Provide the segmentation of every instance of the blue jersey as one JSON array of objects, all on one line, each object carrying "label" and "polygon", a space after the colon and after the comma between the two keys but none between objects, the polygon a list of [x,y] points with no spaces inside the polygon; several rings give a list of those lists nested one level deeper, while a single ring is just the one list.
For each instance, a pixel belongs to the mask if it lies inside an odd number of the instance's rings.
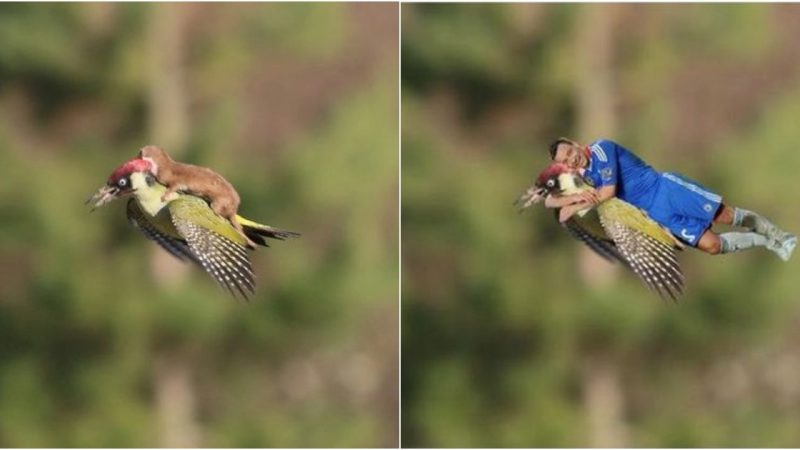
[{"label": "blue jersey", "polygon": [[653,220],[669,229],[673,234],[692,246],[696,246],[704,232],[710,227],[717,212],[722,204],[722,198],[694,181],[675,173],[659,173],[627,149],[610,140],[599,140],[590,145],[590,162],[583,175],[597,188],[610,185],[616,185],[616,196],[644,210]]},{"label": "blue jersey", "polygon": [[601,139],[590,145],[590,159],[588,167],[585,169],[584,176],[590,180],[596,188],[611,185],[616,185],[616,197],[647,211],[653,203],[655,193],[661,177],[659,173],[626,148],[610,140]]}]

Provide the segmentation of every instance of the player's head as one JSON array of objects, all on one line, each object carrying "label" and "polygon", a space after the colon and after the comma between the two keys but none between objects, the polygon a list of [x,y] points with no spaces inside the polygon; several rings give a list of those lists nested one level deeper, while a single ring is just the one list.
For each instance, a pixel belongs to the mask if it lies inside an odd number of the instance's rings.
[{"label": "player's head", "polygon": [[583,168],[587,166],[589,161],[582,145],[568,138],[560,137],[551,143],[549,147],[550,158],[555,162],[565,164],[573,169]]}]

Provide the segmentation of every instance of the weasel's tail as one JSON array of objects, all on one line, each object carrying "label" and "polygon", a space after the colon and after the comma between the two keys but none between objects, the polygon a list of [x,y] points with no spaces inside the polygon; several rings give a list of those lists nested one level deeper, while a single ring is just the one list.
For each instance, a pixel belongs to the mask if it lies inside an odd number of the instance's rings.
[{"label": "weasel's tail", "polygon": [[263,238],[269,238],[281,240],[292,238],[299,237],[300,233],[280,229],[257,223],[237,215],[236,217],[237,221],[241,224],[245,234],[251,241],[263,246],[268,246],[267,241]]}]

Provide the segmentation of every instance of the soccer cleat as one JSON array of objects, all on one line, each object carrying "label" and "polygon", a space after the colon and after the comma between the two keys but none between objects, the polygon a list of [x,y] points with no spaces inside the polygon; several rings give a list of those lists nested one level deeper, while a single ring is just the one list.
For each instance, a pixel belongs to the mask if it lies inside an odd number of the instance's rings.
[{"label": "soccer cleat", "polygon": [[777,248],[773,251],[784,261],[788,261],[791,257],[796,246],[797,242],[797,237],[793,235],[789,234],[778,241],[781,246]]}]

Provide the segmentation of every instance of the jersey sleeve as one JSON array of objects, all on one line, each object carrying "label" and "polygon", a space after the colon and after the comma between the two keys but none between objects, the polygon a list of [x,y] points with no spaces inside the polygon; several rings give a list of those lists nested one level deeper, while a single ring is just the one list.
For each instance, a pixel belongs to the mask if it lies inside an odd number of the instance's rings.
[{"label": "jersey sleeve", "polygon": [[590,145],[590,150],[593,161],[596,166],[592,168],[596,175],[594,178],[596,188],[618,184],[619,173],[619,167],[617,151],[617,147],[614,142],[607,140],[599,140]]}]

